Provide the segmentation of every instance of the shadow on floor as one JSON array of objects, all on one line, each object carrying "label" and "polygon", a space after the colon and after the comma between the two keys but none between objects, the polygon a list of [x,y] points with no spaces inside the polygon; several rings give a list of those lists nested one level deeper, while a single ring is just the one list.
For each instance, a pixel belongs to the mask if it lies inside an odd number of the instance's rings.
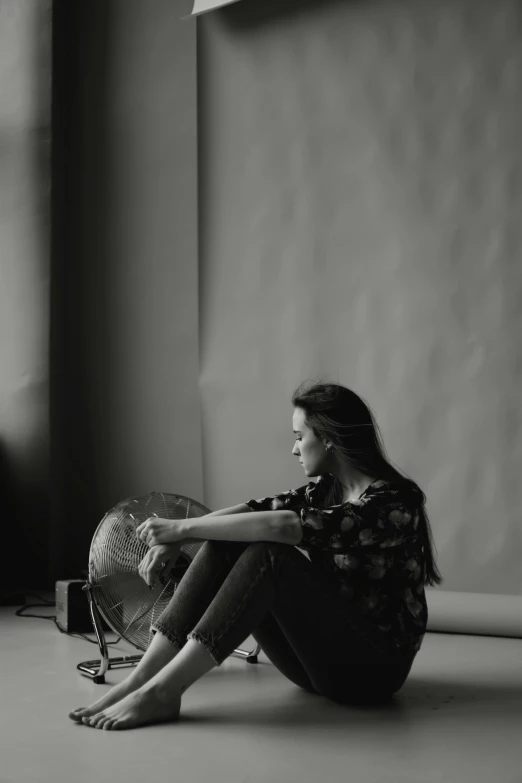
[{"label": "shadow on floor", "polygon": [[[275,696],[272,688],[268,694],[260,690],[259,698],[245,703],[244,699],[226,700],[223,704],[207,703],[200,707],[193,706],[180,718],[183,722],[226,726],[242,724],[260,726],[345,726],[353,722],[378,722],[398,728],[434,711],[443,710],[456,716],[463,712],[469,713],[469,708],[485,709],[492,718],[495,713],[507,717],[511,711],[522,714],[522,685],[472,683],[416,678],[411,678],[389,702],[377,705],[339,704],[320,696],[308,693],[298,687],[286,689]],[[241,686],[238,682],[234,691],[237,696]]]}]

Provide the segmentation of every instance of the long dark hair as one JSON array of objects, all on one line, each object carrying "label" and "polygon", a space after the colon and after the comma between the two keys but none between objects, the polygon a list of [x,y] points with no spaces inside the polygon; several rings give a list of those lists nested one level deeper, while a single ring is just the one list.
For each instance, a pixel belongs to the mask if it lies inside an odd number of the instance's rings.
[{"label": "long dark hair", "polygon": [[[326,438],[332,443],[335,451],[349,464],[367,475],[391,481],[400,481],[415,489],[421,496],[419,527],[424,546],[425,566],[425,585],[441,584],[443,579],[437,568],[433,552],[435,547],[428,517],[425,507],[426,497],[418,485],[412,479],[392,465],[386,453],[380,431],[369,406],[354,392],[339,384],[313,381],[311,386],[305,381],[299,385],[292,395],[292,405],[304,409],[306,424],[318,438]],[[333,505],[341,502],[343,493],[340,481],[335,476],[324,505]]]}]

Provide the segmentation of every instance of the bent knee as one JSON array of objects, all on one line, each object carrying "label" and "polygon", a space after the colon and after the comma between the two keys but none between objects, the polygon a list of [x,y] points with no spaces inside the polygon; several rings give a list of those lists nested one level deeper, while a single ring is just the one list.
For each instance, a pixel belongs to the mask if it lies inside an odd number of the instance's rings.
[{"label": "bent knee", "polygon": [[292,555],[294,553],[298,554],[294,545],[280,542],[266,541],[258,541],[250,544],[248,548],[254,552],[258,551],[260,552],[267,553],[272,556],[283,555],[287,557]]},{"label": "bent knee", "polygon": [[244,542],[240,542],[223,540],[205,540],[201,548],[205,550],[208,553],[220,555],[232,552],[236,554],[248,546],[248,544]]}]

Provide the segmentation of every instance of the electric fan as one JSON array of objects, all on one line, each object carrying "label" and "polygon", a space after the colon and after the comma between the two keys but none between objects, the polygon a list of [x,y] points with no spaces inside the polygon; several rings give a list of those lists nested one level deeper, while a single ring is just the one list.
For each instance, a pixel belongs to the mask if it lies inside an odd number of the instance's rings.
[{"label": "electric fan", "polygon": [[[203,516],[211,512],[204,505],[183,495],[155,492],[127,499],[119,503],[105,515],[95,532],[90,546],[88,580],[83,588],[87,593],[91,617],[102,659],[81,662],[76,666],[82,673],[91,677],[95,683],[104,683],[107,669],[134,666],[141,660],[142,654],[110,658],[102,624],[102,618],[113,631],[143,653],[152,639],[152,626],[169,602],[188,567],[204,542],[182,544],[177,562],[163,570],[153,589],[149,588],[138,572],[138,566],[148,552],[148,546],[136,538],[136,528],[147,519],[154,516],[166,519],[183,519]],[[255,663],[261,647],[257,644],[251,652],[240,649],[234,650],[233,654],[246,659],[248,663]]]}]

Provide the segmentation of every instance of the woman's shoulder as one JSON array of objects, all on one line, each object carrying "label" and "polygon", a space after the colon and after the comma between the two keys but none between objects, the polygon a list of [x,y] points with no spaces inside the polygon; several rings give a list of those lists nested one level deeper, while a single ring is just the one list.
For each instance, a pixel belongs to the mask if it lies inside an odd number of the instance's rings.
[{"label": "woman's shoulder", "polygon": [[305,498],[309,505],[318,505],[323,502],[332,485],[334,477],[330,474],[320,474],[315,481],[311,481],[303,487]]},{"label": "woman's shoulder", "polygon": [[397,478],[378,478],[369,485],[361,497],[364,498],[389,498],[390,501],[405,502],[418,504],[422,504],[424,497],[422,490],[412,480]]},{"label": "woman's shoulder", "polygon": [[[357,501],[352,501],[352,505],[364,505],[375,502],[406,503],[410,505],[422,505],[425,497],[419,487],[412,480],[397,478],[382,478],[378,477],[370,483]],[[318,508],[336,508],[350,505],[350,503],[338,503],[332,505],[331,501],[334,478],[333,474],[320,474],[317,479],[301,487],[298,493],[304,496],[305,502],[310,506]]]}]

